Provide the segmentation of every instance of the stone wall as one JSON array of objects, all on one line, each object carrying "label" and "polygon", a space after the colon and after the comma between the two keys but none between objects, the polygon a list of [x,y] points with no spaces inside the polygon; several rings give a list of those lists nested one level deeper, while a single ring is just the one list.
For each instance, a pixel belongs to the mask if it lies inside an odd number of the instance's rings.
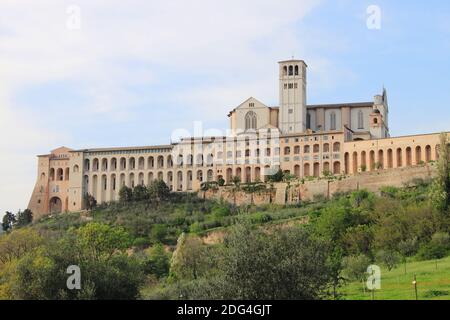
[{"label": "stone wall", "polygon": [[365,189],[372,192],[378,192],[381,187],[387,186],[402,187],[408,184],[414,184],[414,179],[422,179],[426,180],[433,177],[436,170],[435,165],[433,163],[425,165],[412,167],[392,169],[360,173],[356,175],[330,181],[324,179],[308,181],[293,181],[289,183],[280,183],[274,184],[274,190],[251,194],[240,191],[236,191],[231,187],[221,187],[217,190],[209,190],[205,192],[201,192],[199,195],[209,199],[223,200],[237,205],[250,204],[260,205],[264,204],[275,203],[280,205],[297,203],[300,201],[313,201],[319,198],[325,198],[330,197],[337,193],[351,191],[359,189]]}]

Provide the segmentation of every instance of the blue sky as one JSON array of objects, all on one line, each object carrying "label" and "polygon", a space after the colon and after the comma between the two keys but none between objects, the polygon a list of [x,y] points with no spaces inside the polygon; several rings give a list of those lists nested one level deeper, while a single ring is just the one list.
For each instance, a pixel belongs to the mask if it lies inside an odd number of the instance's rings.
[{"label": "blue sky", "polygon": [[[36,172],[36,154],[42,154],[62,145],[73,148],[168,144],[174,130],[182,127],[191,132],[194,121],[202,121],[204,128],[228,129],[227,112],[252,95],[268,105],[278,105],[277,78],[277,61],[295,56],[308,62],[308,104],[369,101],[386,86],[388,93],[392,136],[450,130],[450,4],[442,1],[330,1],[322,0],[248,1],[174,0],[169,2],[132,0],[126,2],[118,0],[58,0],[24,1],[2,0],[0,4],[0,165],[0,212],[25,208],[34,185]],[[366,10],[369,5],[377,5],[381,11],[381,29],[369,30],[366,24],[368,16]],[[80,8],[80,28],[67,28],[67,20],[73,17],[73,11],[67,11],[72,4]]]}]

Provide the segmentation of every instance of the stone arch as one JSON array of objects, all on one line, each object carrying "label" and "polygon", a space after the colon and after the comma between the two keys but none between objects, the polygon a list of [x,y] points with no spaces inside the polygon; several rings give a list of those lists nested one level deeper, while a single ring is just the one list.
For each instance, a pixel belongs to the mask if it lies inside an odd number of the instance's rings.
[{"label": "stone arch", "polygon": [[153,172],[149,172],[148,174],[148,178],[147,182],[149,185],[153,182],[154,178],[154,176]]},{"label": "stone arch", "polygon": [[378,153],[378,161],[379,169],[383,169],[385,168],[384,157],[384,152],[383,150],[379,150]]},{"label": "stone arch", "polygon": [[422,162],[422,150],[421,146],[416,146],[415,151],[415,164],[418,165]]},{"label": "stone arch", "polygon": [[104,171],[108,171],[108,159],[104,158],[102,159],[101,170]]},{"label": "stone arch", "polygon": [[320,177],[320,164],[317,162],[315,162],[313,166],[313,171],[314,177]]},{"label": "stone arch", "polygon": [[110,178],[110,194],[109,196],[111,201],[115,201],[116,199],[116,193],[117,187],[116,174],[112,174]]},{"label": "stone arch", "polygon": [[338,142],[335,142],[333,145],[333,152],[340,152],[340,145],[342,145]]},{"label": "stone arch", "polygon": [[226,173],[226,182],[227,184],[231,184],[232,180],[232,175],[233,171],[232,168],[227,168]]},{"label": "stone arch", "polygon": [[406,150],[406,166],[411,166],[412,164],[412,151],[411,147],[407,147]]},{"label": "stone arch", "polygon": [[116,171],[117,169],[117,158],[113,157],[110,162],[110,168],[112,171]]},{"label": "stone arch", "polygon": [[387,152],[387,168],[393,168],[393,151],[392,149],[388,149]]},{"label": "stone arch", "polygon": [[138,162],[138,169],[140,170],[144,170],[145,168],[145,158],[143,157],[139,157]]},{"label": "stone arch", "polygon": [[353,151],[352,160],[353,167],[352,169],[352,173],[354,174],[358,173],[358,155],[356,151],[354,153]]},{"label": "stone arch", "polygon": [[106,174],[103,174],[101,177],[101,190],[100,199],[100,203],[104,203],[106,200],[107,183],[108,183]]},{"label": "stone arch", "polygon": [[135,186],[135,177],[134,173],[130,173],[129,176],[128,186],[131,188],[134,188]]},{"label": "stone arch", "polygon": [[167,184],[170,190],[173,190],[173,173],[172,171],[168,171],[167,174]]},{"label": "stone arch", "polygon": [[89,171],[90,169],[90,161],[89,159],[85,159],[84,162],[84,169],[85,171]]},{"label": "stone arch", "polygon": [[149,169],[153,169],[154,167],[154,158],[155,157],[151,156],[149,158],[148,156],[147,163],[147,168]]},{"label": "stone arch", "polygon": [[214,178],[213,169],[212,171],[211,169],[207,171],[207,180],[208,182],[212,182]]},{"label": "stone arch", "polygon": [[314,144],[313,149],[313,153],[319,153],[320,151],[320,145],[318,144]]},{"label": "stone arch", "polygon": [[361,171],[367,171],[367,156],[366,151],[362,151],[361,154]]},{"label": "stone arch", "polygon": [[192,187],[193,175],[191,170],[190,170],[188,171],[187,172],[187,190],[192,190]]},{"label": "stone arch", "polygon": [[402,167],[403,165],[403,155],[402,150],[401,148],[397,148],[397,167]]},{"label": "stone arch", "polygon": [[323,173],[325,173],[329,174],[330,172],[330,163],[327,161],[323,163]]},{"label": "stone arch", "polygon": [[159,168],[163,168],[164,166],[164,158],[161,154],[159,157],[158,155],[157,162],[157,167]]},{"label": "stone arch", "polygon": [[168,155],[167,157],[166,164],[167,168],[172,168],[173,166],[173,160],[172,155]]},{"label": "stone arch", "polygon": [[79,166],[78,165],[74,165],[73,170],[74,173],[78,173],[79,171]]},{"label": "stone arch", "polygon": [[122,157],[120,160],[120,169],[121,171],[126,170],[127,167],[126,162],[126,158]]},{"label": "stone arch", "polygon": [[429,163],[432,159],[431,150],[431,146],[429,145],[428,144],[425,148],[425,162]]},{"label": "stone arch", "polygon": [[239,167],[237,167],[236,170],[236,176],[239,177],[239,178],[242,182],[242,169]]},{"label": "stone arch", "polygon": [[138,176],[138,184],[141,184],[139,185],[144,186],[145,184],[144,177],[144,173],[142,172],[140,172]]},{"label": "stone arch", "polygon": [[126,177],[124,173],[120,174],[120,182],[119,180],[120,188],[121,188],[125,186],[126,186]]},{"label": "stone arch", "polygon": [[337,175],[341,173],[341,165],[339,161],[335,161],[337,162],[334,162],[333,167],[333,174]]},{"label": "stone arch", "polygon": [[284,155],[290,155],[291,150],[289,146],[286,146],[284,149]]},{"label": "stone arch", "polygon": [[203,182],[203,172],[202,170],[198,170],[196,175],[196,179],[200,182]]},{"label": "stone arch", "polygon": [[63,170],[62,168],[58,168],[56,172],[57,172],[56,177],[57,177],[57,181],[63,181]]},{"label": "stone arch", "polygon": [[62,206],[62,202],[60,198],[58,197],[52,197],[49,202],[49,210],[50,214],[56,214],[61,213],[63,209]]},{"label": "stone arch", "polygon": [[254,180],[257,181],[261,181],[261,171],[260,167],[255,167],[254,172]]},{"label": "stone arch", "polygon": [[129,160],[129,170],[135,170],[136,168],[136,161],[134,157],[130,157]]},{"label": "stone arch", "polygon": [[197,167],[198,166],[202,166],[203,164],[203,154],[197,154],[195,159]]},{"label": "stone arch", "polygon": [[99,169],[99,160],[98,158],[94,158],[93,161],[93,166],[92,170],[94,171],[98,171]]},{"label": "stone arch", "polygon": [[97,175],[93,175],[92,180],[92,196],[96,199],[97,199],[98,183],[98,177]]},{"label": "stone arch", "polygon": [[50,181],[54,181],[55,179],[55,169],[53,168],[50,169],[50,173],[49,175],[50,177]]},{"label": "stone arch", "polygon": [[373,150],[371,150],[369,154],[369,163],[370,171],[376,170],[375,169],[375,151]]},{"label": "stone arch", "polygon": [[177,189],[178,191],[182,191],[183,189],[183,173],[182,171],[178,171],[177,174]]},{"label": "stone arch", "polygon": [[348,152],[346,152],[344,156],[344,166],[345,174],[349,174],[349,160],[350,156]]},{"label": "stone arch", "polygon": [[300,178],[300,165],[295,165],[294,168],[294,175],[298,178]]},{"label": "stone arch", "polygon": [[304,166],[304,176],[307,177],[311,176],[310,169],[310,165],[309,163],[305,163]]}]

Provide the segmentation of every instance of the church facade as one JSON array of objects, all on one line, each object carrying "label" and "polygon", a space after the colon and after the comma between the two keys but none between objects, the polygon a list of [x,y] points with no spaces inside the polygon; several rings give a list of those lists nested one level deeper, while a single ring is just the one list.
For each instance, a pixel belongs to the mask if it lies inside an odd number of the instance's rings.
[{"label": "church facade", "polygon": [[437,160],[439,147],[439,133],[396,137],[391,137],[389,133],[389,109],[386,89],[368,102],[307,105],[307,64],[301,60],[279,61],[279,106],[268,106],[252,97],[240,104],[228,114],[232,134],[225,136],[203,137],[186,137],[177,142],[166,145],[134,147],[85,149],[77,150],[61,147],[38,157],[38,170],[37,180],[28,207],[37,217],[53,213],[79,211],[84,209],[84,198],[87,193],[94,196],[98,203],[117,201],[121,186],[133,187],[139,184],[146,185],[157,179],[164,180],[172,191],[194,192],[199,190],[201,183],[224,179],[227,184],[231,183],[233,177],[238,176],[242,183],[261,181],[280,169],[293,175],[300,179],[308,177],[319,178],[326,175],[353,175],[364,171],[385,170],[418,165]]}]

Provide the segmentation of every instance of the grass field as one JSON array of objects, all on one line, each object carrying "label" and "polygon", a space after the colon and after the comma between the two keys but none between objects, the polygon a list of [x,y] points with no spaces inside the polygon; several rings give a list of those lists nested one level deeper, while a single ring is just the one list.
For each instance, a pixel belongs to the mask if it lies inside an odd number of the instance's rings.
[{"label": "grass field", "polygon": [[[403,264],[390,271],[382,267],[381,276],[381,289],[375,292],[375,300],[415,300],[415,294],[414,287],[412,283],[415,273],[417,281],[418,300],[450,300],[450,256],[444,259],[438,260],[436,269],[436,261],[432,260],[419,262],[413,261],[407,263],[406,275]],[[372,300],[371,292],[366,289],[365,293],[361,282],[353,282],[346,285],[343,289],[344,299],[349,300]]]}]

